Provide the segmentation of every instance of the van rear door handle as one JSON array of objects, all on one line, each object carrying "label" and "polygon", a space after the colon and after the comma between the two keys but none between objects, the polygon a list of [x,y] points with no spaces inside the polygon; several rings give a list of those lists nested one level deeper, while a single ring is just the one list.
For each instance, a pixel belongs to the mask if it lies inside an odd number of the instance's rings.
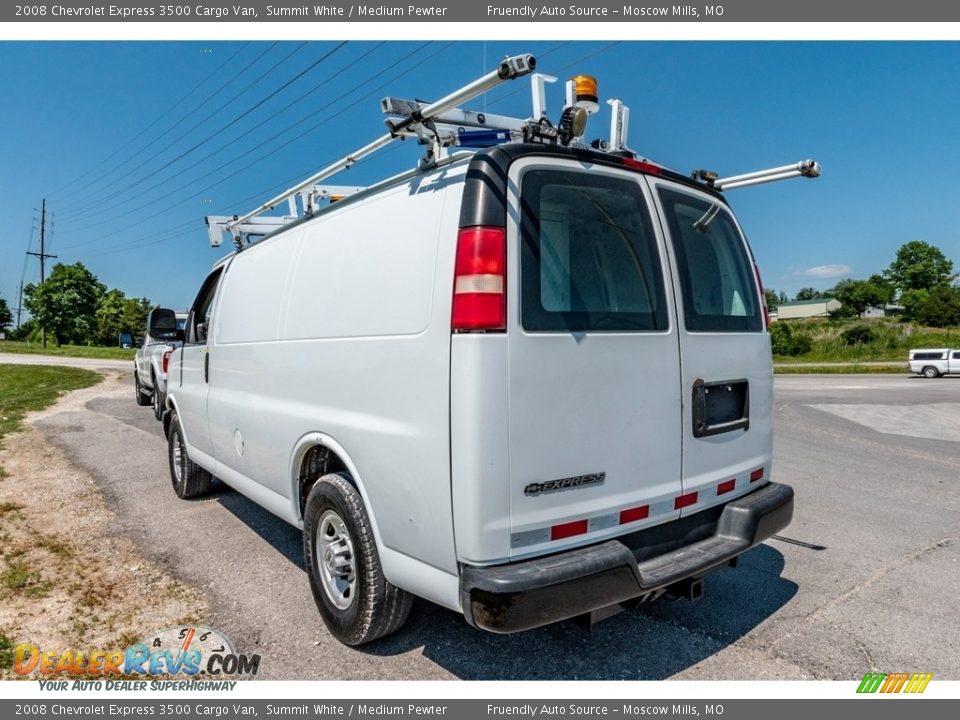
[{"label": "van rear door handle", "polygon": [[209,351],[206,351],[204,359],[204,378],[206,384],[209,380]]}]

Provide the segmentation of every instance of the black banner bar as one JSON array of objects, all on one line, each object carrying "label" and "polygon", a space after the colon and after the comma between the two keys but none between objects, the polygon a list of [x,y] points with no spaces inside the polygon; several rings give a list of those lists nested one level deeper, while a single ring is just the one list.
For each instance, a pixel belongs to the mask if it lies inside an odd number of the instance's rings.
[{"label": "black banner bar", "polygon": [[541,3],[533,2],[486,2],[482,0],[386,2],[354,3],[325,0],[299,3],[285,0],[242,0],[236,4],[225,2],[152,2],[148,0],[62,0],[58,2],[37,2],[0,6],[0,21],[7,22],[441,22],[855,22],[960,22],[960,3],[945,3],[939,0],[837,2],[833,0],[806,0],[802,2],[772,2],[768,0],[730,0],[674,4],[652,0],[580,0],[576,2]]}]

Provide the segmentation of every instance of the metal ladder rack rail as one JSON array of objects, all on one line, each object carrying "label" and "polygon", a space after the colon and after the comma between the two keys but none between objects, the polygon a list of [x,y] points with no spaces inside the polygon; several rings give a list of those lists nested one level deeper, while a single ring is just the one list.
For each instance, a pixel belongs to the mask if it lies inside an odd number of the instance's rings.
[{"label": "metal ladder rack rail", "polygon": [[319,182],[354,165],[364,158],[394,141],[415,133],[418,127],[426,124],[460,104],[470,100],[502,83],[531,73],[536,68],[536,59],[531,53],[505,58],[496,69],[452,93],[422,108],[398,122],[388,122],[389,132],[352,152],[291,188],[264,203],[254,210],[240,216],[236,216],[222,224],[214,222],[222,231],[231,233],[239,247],[241,243],[241,228],[257,228],[260,234],[266,226],[277,229],[291,220],[278,224],[279,219],[266,219],[266,223],[249,223],[252,219],[299,195]]}]

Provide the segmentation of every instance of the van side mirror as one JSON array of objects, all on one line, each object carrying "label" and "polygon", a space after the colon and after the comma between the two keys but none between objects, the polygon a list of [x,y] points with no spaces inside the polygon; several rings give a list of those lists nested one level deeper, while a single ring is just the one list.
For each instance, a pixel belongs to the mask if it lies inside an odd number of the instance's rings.
[{"label": "van side mirror", "polygon": [[147,322],[148,334],[152,337],[159,340],[175,340],[177,335],[177,321],[175,313],[172,309],[166,308],[155,308],[149,313]]},{"label": "van side mirror", "polygon": [[208,327],[207,323],[197,323],[196,328],[196,340],[199,342],[206,342],[208,333]]}]

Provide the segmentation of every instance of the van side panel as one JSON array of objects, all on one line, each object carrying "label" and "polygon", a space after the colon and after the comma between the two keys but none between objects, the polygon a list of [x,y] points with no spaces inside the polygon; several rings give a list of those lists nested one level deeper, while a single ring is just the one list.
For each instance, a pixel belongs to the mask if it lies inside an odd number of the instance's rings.
[{"label": "van side panel", "polygon": [[[225,344],[219,345],[211,376],[229,407],[218,420],[231,435],[239,429],[244,442],[218,451],[235,469],[259,483],[292,496],[297,478],[281,476],[277,469],[289,467],[298,440],[308,433],[323,433],[333,438],[353,458],[380,544],[390,550],[382,556],[386,578],[393,580],[389,558],[398,552],[449,573],[456,573],[449,477],[449,290],[453,278],[443,278],[444,293],[437,293],[437,266],[452,267],[460,194],[442,191],[452,171],[424,176],[329,212],[240,253],[257,269],[258,254],[272,246],[283,249],[292,270],[287,278],[278,267],[271,286],[261,292],[281,296],[277,339],[269,339],[269,321],[233,335],[234,316],[225,317]],[[229,284],[221,306],[252,302],[239,297],[248,287]],[[275,463],[272,454],[284,456]]]}]

